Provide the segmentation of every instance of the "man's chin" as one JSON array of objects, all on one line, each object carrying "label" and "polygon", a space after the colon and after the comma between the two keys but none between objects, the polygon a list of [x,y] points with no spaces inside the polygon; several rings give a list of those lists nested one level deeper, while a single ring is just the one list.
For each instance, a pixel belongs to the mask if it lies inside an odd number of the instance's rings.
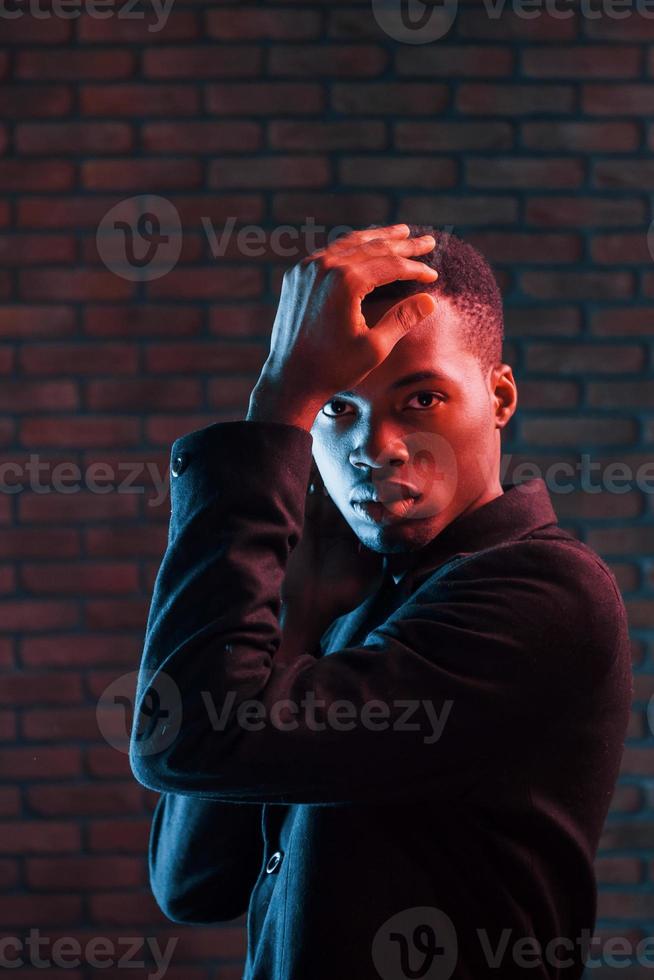
[{"label": "man's chin", "polygon": [[357,528],[356,534],[363,545],[370,550],[383,554],[397,554],[410,553],[420,549],[433,538],[433,532],[430,533],[428,527],[418,527],[417,522],[413,524],[408,523],[381,525],[374,527]]}]

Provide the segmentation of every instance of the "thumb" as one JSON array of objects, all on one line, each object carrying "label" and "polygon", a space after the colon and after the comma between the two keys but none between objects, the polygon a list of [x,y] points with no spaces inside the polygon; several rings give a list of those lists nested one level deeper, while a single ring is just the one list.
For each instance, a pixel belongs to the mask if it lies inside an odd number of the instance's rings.
[{"label": "thumb", "polygon": [[389,310],[373,329],[382,331],[392,346],[415,326],[415,325],[434,312],[436,305],[432,296],[426,293],[418,293],[398,303]]}]

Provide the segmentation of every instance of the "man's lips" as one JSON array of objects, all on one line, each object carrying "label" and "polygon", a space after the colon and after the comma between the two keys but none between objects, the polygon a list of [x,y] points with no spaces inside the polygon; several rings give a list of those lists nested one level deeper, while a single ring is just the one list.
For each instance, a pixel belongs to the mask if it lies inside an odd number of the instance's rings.
[{"label": "man's lips", "polygon": [[418,489],[408,484],[393,482],[388,482],[381,484],[358,486],[351,492],[350,503],[373,502],[380,502],[385,504],[419,498],[421,494]]},{"label": "man's lips", "polygon": [[357,488],[353,491],[350,501],[352,507],[358,514],[375,523],[388,523],[395,519],[405,517],[416,502],[421,496],[420,492],[408,485],[394,483],[381,486]]}]

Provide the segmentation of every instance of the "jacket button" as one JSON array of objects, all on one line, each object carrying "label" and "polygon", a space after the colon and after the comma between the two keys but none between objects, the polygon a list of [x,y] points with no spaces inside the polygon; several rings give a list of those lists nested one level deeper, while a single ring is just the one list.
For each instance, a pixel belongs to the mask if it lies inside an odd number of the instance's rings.
[{"label": "jacket button", "polygon": [[185,469],[187,462],[187,457],[185,453],[181,453],[175,457],[172,462],[171,469],[173,476],[178,476]]},{"label": "jacket button", "polygon": [[276,871],[282,860],[282,854],[280,851],[276,851],[276,852],[272,854],[268,861],[266,865],[266,871],[268,874],[272,873]]}]

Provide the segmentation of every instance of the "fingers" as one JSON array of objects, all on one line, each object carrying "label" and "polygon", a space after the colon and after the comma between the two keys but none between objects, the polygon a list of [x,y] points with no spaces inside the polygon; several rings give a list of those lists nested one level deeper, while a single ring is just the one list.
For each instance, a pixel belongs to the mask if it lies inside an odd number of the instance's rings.
[{"label": "fingers", "polygon": [[409,229],[405,222],[400,224],[362,229],[357,229],[342,236],[324,248],[316,250],[311,256],[316,257],[328,250],[334,252],[349,251],[362,243],[379,238],[401,239],[408,237]]}]

